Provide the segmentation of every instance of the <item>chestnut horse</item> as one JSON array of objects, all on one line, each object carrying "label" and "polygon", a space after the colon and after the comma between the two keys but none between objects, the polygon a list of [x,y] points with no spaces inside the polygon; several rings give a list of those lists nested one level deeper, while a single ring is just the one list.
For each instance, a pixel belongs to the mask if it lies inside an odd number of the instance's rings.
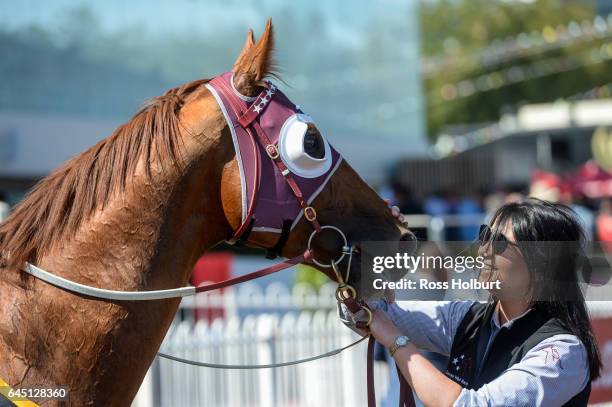
[{"label": "chestnut horse", "polygon": [[[227,238],[241,223],[241,179],[230,130],[214,97],[205,86],[208,80],[198,80],[170,90],[153,100],[109,137],[66,163],[39,183],[0,227],[0,378],[13,387],[44,386],[67,386],[70,390],[70,403],[74,405],[128,405],[135,395],[156,353],[179,305],[179,299],[138,302],[118,302],[91,298],[64,291],[21,272],[24,263],[29,262],[65,278],[92,286],[125,291],[159,290],[184,286],[197,259],[210,248]],[[384,201],[343,161],[314,202],[320,223],[335,225],[344,231],[352,243],[367,240],[399,240],[402,231]],[[250,30],[244,46],[232,69],[236,90],[252,97],[260,92],[263,79],[272,74],[273,28],[270,21],[257,44]],[[304,252],[312,226],[303,218],[291,232],[281,254],[287,258]],[[278,236],[269,232],[255,231],[248,237],[251,244],[262,247],[273,246]]]}]

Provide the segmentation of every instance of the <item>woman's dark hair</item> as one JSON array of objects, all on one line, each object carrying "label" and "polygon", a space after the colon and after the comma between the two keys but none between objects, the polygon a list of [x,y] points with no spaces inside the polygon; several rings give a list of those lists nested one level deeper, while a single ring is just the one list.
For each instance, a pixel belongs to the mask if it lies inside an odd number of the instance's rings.
[{"label": "woman's dark hair", "polygon": [[534,307],[549,317],[555,318],[567,329],[580,339],[586,348],[590,370],[591,381],[600,376],[602,365],[601,358],[586,307],[585,300],[579,282],[579,275],[583,253],[583,246],[586,240],[584,229],[575,212],[563,204],[553,203],[529,197],[525,201],[505,204],[497,210],[491,221],[493,240],[510,221],[514,236],[527,265],[530,275],[530,294]]}]

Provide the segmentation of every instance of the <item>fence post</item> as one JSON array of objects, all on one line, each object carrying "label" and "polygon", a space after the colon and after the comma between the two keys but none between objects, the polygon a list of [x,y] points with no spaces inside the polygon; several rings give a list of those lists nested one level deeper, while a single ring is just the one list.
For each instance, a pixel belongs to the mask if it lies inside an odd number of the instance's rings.
[{"label": "fence post", "polygon": [[445,220],[441,217],[435,216],[430,219],[428,230],[428,240],[433,241],[445,241]]},{"label": "fence post", "polygon": [[[273,363],[272,345],[273,335],[273,319],[270,315],[264,314],[257,318],[257,364],[269,364]],[[259,405],[263,407],[274,406],[273,376],[273,369],[263,369],[258,372],[259,382]]]}]

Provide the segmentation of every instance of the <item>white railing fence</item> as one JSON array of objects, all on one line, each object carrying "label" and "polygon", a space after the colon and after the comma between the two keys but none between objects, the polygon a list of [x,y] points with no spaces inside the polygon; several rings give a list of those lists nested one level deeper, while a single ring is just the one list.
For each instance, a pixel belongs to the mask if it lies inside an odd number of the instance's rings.
[{"label": "white railing fence", "polygon": [[[338,355],[296,366],[248,371],[204,368],[186,365],[169,360],[157,358],[145,379],[133,406],[283,406],[366,405],[366,342],[362,343]],[[336,312],[328,310],[289,312],[281,316],[270,314],[250,315],[243,319],[232,317],[226,320],[218,319],[212,322],[199,321],[194,325],[190,320],[173,324],[161,347],[162,352],[186,358],[215,363],[232,364],[268,364],[288,361],[317,355],[348,344],[360,338],[339,322]],[[379,399],[384,394],[388,380],[387,366],[383,364],[377,364],[375,374]]]},{"label": "white railing fence", "polygon": [[[322,287],[318,292],[306,285],[297,285],[292,289],[283,284],[273,283],[264,288],[246,283],[222,294],[214,293],[183,299],[181,308],[161,347],[162,352],[193,360],[224,364],[265,364],[285,362],[321,354],[346,345],[358,339],[357,335],[343,325],[338,318],[333,295],[334,284]],[[309,407],[314,406],[366,406],[366,343],[364,342],[338,355],[296,366],[248,371],[202,368],[158,358],[154,362],[133,404],[134,407],[249,406]],[[388,365],[376,362],[375,369],[377,399],[381,400],[388,386]],[[592,318],[609,318],[612,314],[612,302],[593,302],[588,304]],[[209,322],[206,318],[196,321],[195,309],[223,309],[226,316]]]}]

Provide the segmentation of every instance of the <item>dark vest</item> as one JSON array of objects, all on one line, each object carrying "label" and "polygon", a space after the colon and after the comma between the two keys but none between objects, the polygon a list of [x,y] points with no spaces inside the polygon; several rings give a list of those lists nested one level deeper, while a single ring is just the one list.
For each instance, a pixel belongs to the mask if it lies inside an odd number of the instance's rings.
[{"label": "dark vest", "polygon": [[[556,319],[547,317],[537,309],[532,309],[525,315],[515,321],[510,328],[502,327],[497,334],[487,353],[486,358],[482,360],[490,332],[489,324],[495,308],[494,304],[475,303],[464,317],[454,337],[448,364],[445,374],[460,385],[469,389],[477,389],[501,375],[506,369],[519,362],[527,352],[543,340],[558,334],[572,334]],[[584,389],[565,404],[565,406],[586,406],[590,395],[591,385],[590,379]],[[480,369],[477,370],[478,361],[480,361]]]}]

